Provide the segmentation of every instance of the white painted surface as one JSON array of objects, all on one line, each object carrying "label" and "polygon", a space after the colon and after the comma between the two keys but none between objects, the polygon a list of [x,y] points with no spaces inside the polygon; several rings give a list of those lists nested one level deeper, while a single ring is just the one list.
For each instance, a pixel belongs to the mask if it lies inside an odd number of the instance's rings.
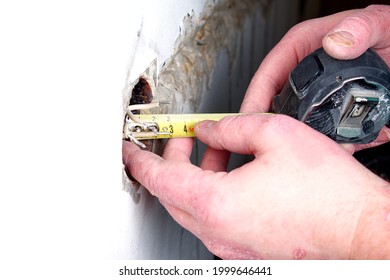
[{"label": "white painted surface", "polygon": [[0,121],[1,127],[0,162],[0,221],[1,225],[0,244],[2,258],[9,260],[21,258],[34,260],[43,258],[47,260],[121,258],[207,258],[207,252],[192,250],[199,247],[199,242],[176,226],[156,200],[146,199],[135,205],[128,193],[121,190],[121,168],[122,91],[127,81],[137,77],[155,57],[160,65],[170,56],[183,17],[194,10],[194,14],[198,15],[205,1],[194,0],[190,1],[67,1],[62,3],[38,0],[34,1],[10,1],[0,4],[0,30],[1,34],[0,55]]},{"label": "white painted surface", "polygon": [[[1,155],[1,251],[5,258],[67,258],[71,259],[106,258],[197,258],[202,252],[183,251],[179,238],[189,239],[178,230],[173,235],[169,228],[175,224],[172,220],[164,219],[165,224],[156,225],[145,222],[151,219],[156,220],[164,210],[154,202],[147,205],[145,201],[136,206],[128,194],[122,190],[121,168],[122,91],[125,85],[139,29],[143,21],[142,42],[146,46],[138,50],[157,54],[157,58],[163,60],[169,55],[179,30],[182,18],[193,9],[197,12],[204,1],[188,1],[178,6],[176,1],[165,1],[166,7],[162,7],[161,1],[141,1],[136,5],[131,1],[70,1],[60,4],[49,1],[17,1],[0,5],[1,41],[1,124],[2,128]],[[143,62],[139,69],[150,63],[149,56],[145,56]],[[154,231],[155,227],[162,228],[166,227],[166,231]]]},{"label": "white painted surface", "polygon": [[[137,28],[137,33],[132,33],[133,37],[131,38],[133,51],[130,60],[130,71],[129,80],[134,81],[150,64],[153,60],[157,58],[157,63],[159,68],[172,54],[175,42],[180,33],[182,25],[183,18],[188,14],[198,17],[204,6],[207,0],[188,0],[184,1],[170,0],[159,1],[148,0],[137,2],[136,9],[131,8],[131,26]],[[135,38],[134,35],[139,35],[139,38]]]}]

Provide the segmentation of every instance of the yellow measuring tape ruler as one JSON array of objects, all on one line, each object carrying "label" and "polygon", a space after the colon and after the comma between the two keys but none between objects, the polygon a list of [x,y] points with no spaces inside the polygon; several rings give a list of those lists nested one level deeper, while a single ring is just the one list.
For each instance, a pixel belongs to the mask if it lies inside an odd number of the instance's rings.
[{"label": "yellow measuring tape ruler", "polygon": [[197,114],[144,114],[136,115],[139,119],[145,122],[152,122],[158,124],[158,130],[159,134],[151,136],[150,135],[144,137],[142,136],[137,136],[136,138],[141,140],[144,139],[155,139],[168,138],[191,137],[195,137],[195,133],[194,129],[196,124],[201,121],[206,120],[211,120],[218,121],[227,116],[232,116],[243,115],[240,113],[207,113],[203,114],[199,113]]}]

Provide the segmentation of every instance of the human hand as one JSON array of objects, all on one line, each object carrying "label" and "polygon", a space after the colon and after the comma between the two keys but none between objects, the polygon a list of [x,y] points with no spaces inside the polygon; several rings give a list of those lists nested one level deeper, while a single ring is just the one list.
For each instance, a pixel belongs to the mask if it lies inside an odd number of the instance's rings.
[{"label": "human hand", "polygon": [[390,192],[386,191],[387,183],[362,166],[345,150],[327,137],[296,120],[282,115],[249,114],[235,117],[227,117],[219,122],[205,121],[196,126],[196,135],[200,140],[216,150],[226,150],[242,154],[254,154],[254,160],[230,172],[218,172],[192,165],[189,159],[192,147],[192,139],[172,139],[168,142],[162,158],[150,152],[141,150],[131,142],[123,141],[123,161],[132,176],[156,196],[176,221],[197,236],[211,252],[222,258],[233,259],[294,259],[390,258],[390,216],[389,212]]},{"label": "human hand", "polygon": [[[325,17],[309,20],[294,26],[272,50],[263,61],[253,78],[247,91],[241,107],[241,112],[267,112],[270,108],[273,96],[279,93],[287,80],[289,74],[302,59],[322,45],[328,54],[339,59],[350,59],[355,58],[371,47],[390,65],[390,33],[388,29],[390,25],[390,5],[373,5],[363,9],[346,11]],[[352,153],[357,150],[381,144],[390,141],[390,129],[385,127],[374,142],[367,145],[344,145],[344,147]]]}]

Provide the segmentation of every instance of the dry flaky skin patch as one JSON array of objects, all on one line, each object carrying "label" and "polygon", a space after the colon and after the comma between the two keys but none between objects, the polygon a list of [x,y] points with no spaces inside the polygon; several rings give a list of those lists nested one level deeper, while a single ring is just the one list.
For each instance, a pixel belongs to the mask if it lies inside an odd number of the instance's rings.
[{"label": "dry flaky skin patch", "polygon": [[[232,69],[239,53],[239,49],[242,43],[242,33],[246,20],[254,17],[257,10],[267,11],[269,1],[249,0],[236,1],[232,0],[222,0],[218,1],[208,0],[199,18],[189,14],[184,17],[179,36],[175,44],[174,52],[170,59],[164,63],[159,72],[156,59],[145,72],[140,74],[140,78],[148,82],[155,101],[166,101],[170,104],[149,111],[149,113],[188,113],[197,112],[203,95],[207,93],[213,81],[213,74],[219,54],[222,50],[227,51],[229,70]],[[128,179],[124,171],[123,188],[131,193],[135,202],[140,200],[136,198],[139,184]],[[138,79],[127,86],[124,91],[124,108],[130,103],[131,93],[141,80]],[[148,149],[159,154],[163,147],[162,141],[155,141]]]}]

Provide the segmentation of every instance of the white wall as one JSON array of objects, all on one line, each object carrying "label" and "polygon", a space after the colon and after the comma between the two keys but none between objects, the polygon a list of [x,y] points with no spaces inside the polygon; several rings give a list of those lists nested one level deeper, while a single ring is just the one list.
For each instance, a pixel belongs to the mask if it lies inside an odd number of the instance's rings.
[{"label": "white wall", "polygon": [[[38,0],[34,1],[10,1],[0,4],[0,88],[0,123],[1,131],[0,154],[0,216],[1,230],[0,245],[2,258],[9,260],[24,258],[34,260],[43,258],[47,259],[156,258],[204,258],[211,257],[193,237],[174,223],[158,203],[141,188],[139,204],[135,203],[129,193],[122,190],[121,135],[123,111],[122,93],[157,57],[157,69],[172,55],[184,16],[188,13],[198,17],[206,0],[178,1],[174,0],[158,1],[73,1],[59,2]],[[277,28],[282,34],[295,19],[297,1],[280,1],[270,1],[271,16],[267,19],[257,18],[257,25],[246,24],[247,28],[257,28],[261,38],[247,39],[259,50],[258,61],[273,43],[265,36]],[[222,53],[215,77],[222,82],[229,74],[223,72],[225,60]],[[213,110],[210,106],[214,99],[204,99],[202,109]],[[237,64],[243,67],[250,58],[245,54]],[[242,89],[249,80],[247,75],[238,86]],[[290,14],[281,16],[282,10],[289,10]],[[292,7],[280,9],[281,3]],[[239,68],[233,68],[237,76]]]}]

